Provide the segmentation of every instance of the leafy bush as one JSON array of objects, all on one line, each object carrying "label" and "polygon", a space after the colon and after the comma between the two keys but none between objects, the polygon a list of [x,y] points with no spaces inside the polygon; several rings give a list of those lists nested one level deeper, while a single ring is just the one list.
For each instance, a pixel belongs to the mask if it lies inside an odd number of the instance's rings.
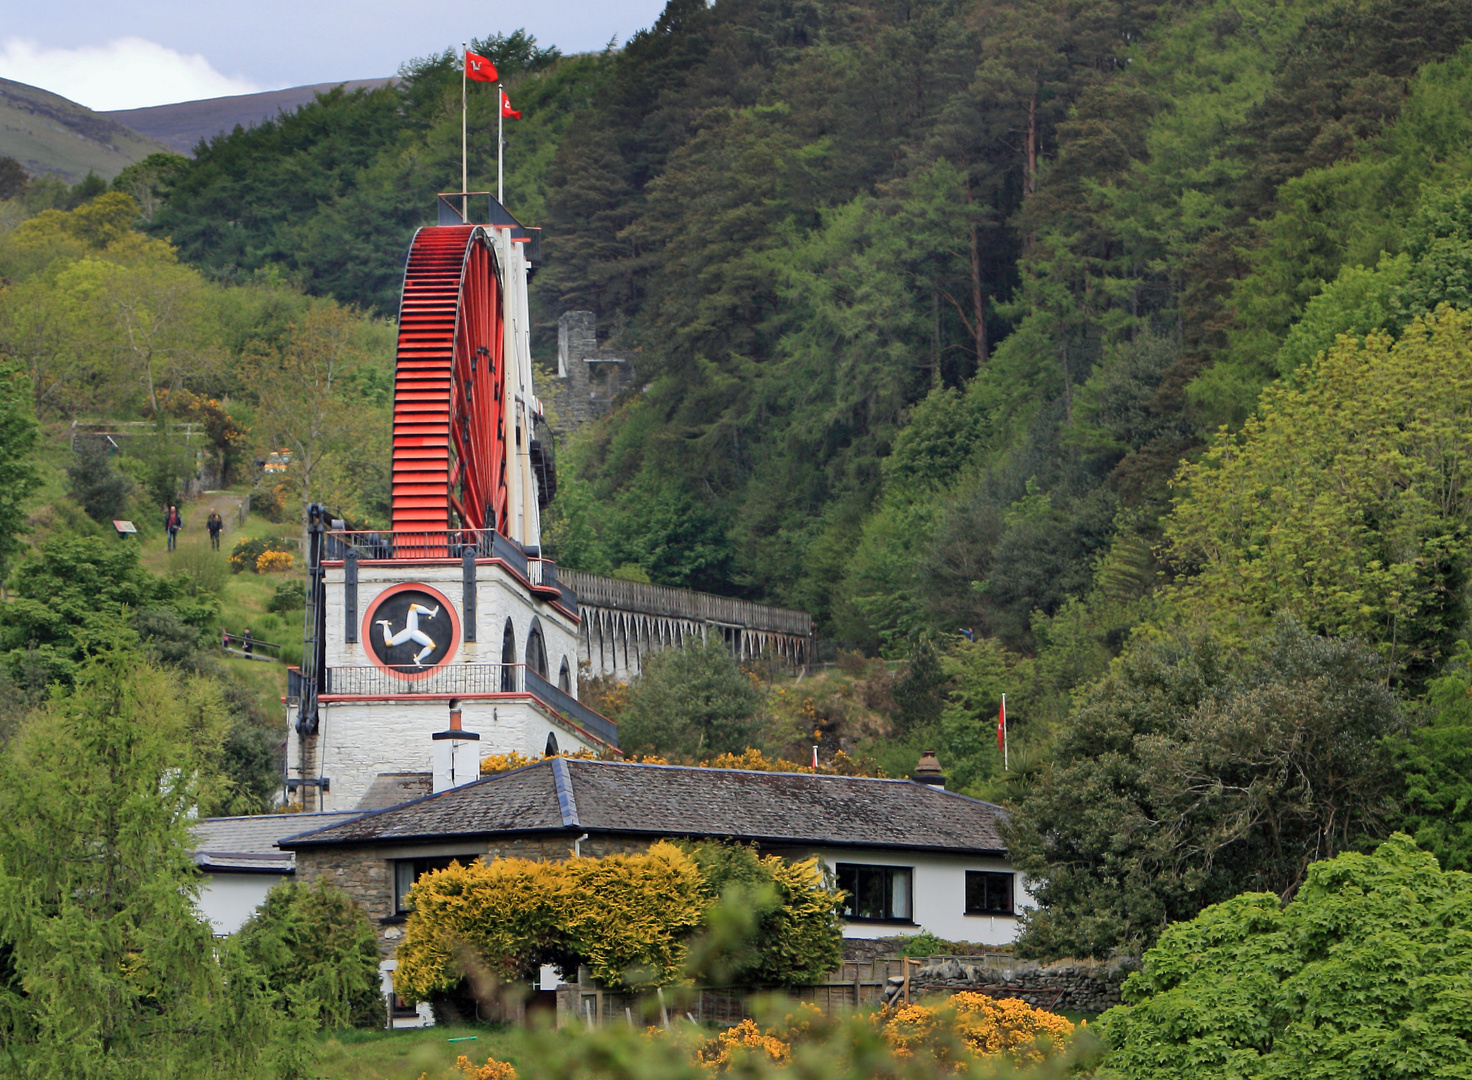
[{"label": "leafy bush", "polygon": [[267,537],[243,538],[236,543],[229,556],[232,572],[239,573],[248,570],[253,573],[260,572],[258,566],[261,556],[272,551],[285,552],[286,548],[284,540],[278,536]]},{"label": "leafy bush", "polygon": [[586,963],[595,978],[611,987],[671,984],[680,974],[687,936],[700,924],[706,906],[695,861],[672,844],[656,842],[647,852],[549,863],[507,858],[464,866],[457,863],[419,879],[411,894],[413,906],[399,950],[395,986],[400,995],[424,998],[454,986],[465,973],[455,953],[467,945],[490,970],[505,980],[530,976],[545,962],[568,971]]},{"label": "leafy bush", "polygon": [[268,601],[267,608],[269,612],[281,614],[304,609],[306,596],[305,583],[295,580],[287,580],[277,585],[272,598]]},{"label": "leafy bush", "polygon": [[[627,988],[669,985],[694,970],[766,985],[809,983],[838,965],[841,932],[834,912],[838,898],[813,859],[797,864],[718,844],[678,846],[660,841],[645,852],[551,862],[507,859],[450,868],[422,876],[411,894],[414,906],[398,956],[395,986],[401,995],[425,998],[454,986],[469,972],[482,969],[505,981],[529,977],[544,962],[569,971],[583,963],[606,987]],[[474,961],[460,954],[468,947]]]},{"label": "leafy bush", "polygon": [[808,985],[819,981],[840,966],[842,930],[837,911],[841,896],[816,859],[793,863],[776,856],[760,856],[755,849],[743,845],[706,841],[679,844],[696,862],[707,902],[703,924],[708,934],[694,948],[688,970],[714,984],[769,987]]},{"label": "leafy bush", "polygon": [[620,721],[620,743],[624,748],[686,758],[744,750],[756,738],[756,718],[760,698],[750,679],[737,665],[717,633],[704,641],[688,641],[683,648],[669,649],[647,657],[643,671],[631,685],[627,707]]},{"label": "leafy bush", "polygon": [[366,915],[348,893],[319,879],[309,885],[289,880],[273,888],[262,905],[236,936],[244,954],[263,974],[270,988],[277,994],[280,1007],[317,1017],[322,1025],[329,1027],[381,1025],[385,1006],[380,995],[377,942]]},{"label": "leafy bush", "polygon": [[1392,751],[1409,726],[1405,708],[1388,683],[1387,662],[1366,644],[1314,635],[1285,618],[1246,651],[1233,650],[1214,637],[1142,640],[1112,667],[1108,677],[1078,696],[1076,709],[1054,743],[1054,760],[1023,799],[1012,824],[1009,847],[1041,906],[1027,913],[1018,949],[1026,956],[1097,956],[1148,947],[1162,928],[1249,888],[1290,895],[1311,862],[1357,846],[1365,836],[1387,835],[1402,780]]},{"label": "leafy bush", "polygon": [[1248,893],[1209,908],[1192,920],[1168,927],[1123,988],[1126,1004],[1108,1011],[1099,1023],[1110,1049],[1105,1063],[1110,1074],[1130,1080],[1177,1080],[1218,1077],[1311,1078],[1333,1080],[1396,1076],[1452,1077],[1472,1075],[1472,1046],[1466,1039],[1466,984],[1472,964],[1472,876],[1445,870],[1400,833],[1370,854],[1351,853],[1310,867],[1306,882],[1286,907],[1274,894]]},{"label": "leafy bush", "polygon": [[202,545],[196,546],[192,545],[179,548],[170,555],[170,569],[183,574],[188,581],[195,595],[202,593],[217,597],[222,595],[229,573],[225,560],[216,552]]},{"label": "leafy bush", "polygon": [[104,439],[92,437],[81,437],[76,440],[72,463],[67,468],[68,492],[94,520],[105,524],[122,517],[133,487],[131,480],[118,470],[112,458],[110,444]]}]

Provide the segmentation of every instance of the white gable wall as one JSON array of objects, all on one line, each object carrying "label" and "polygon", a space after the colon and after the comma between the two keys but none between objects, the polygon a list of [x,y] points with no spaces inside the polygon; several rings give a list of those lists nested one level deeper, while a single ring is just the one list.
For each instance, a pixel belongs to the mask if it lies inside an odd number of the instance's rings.
[{"label": "white gable wall", "polygon": [[214,935],[226,935],[238,931],[264,901],[269,890],[284,879],[286,875],[278,874],[221,871],[203,874],[203,882],[196,906],[200,914],[209,919]]},{"label": "white gable wall", "polygon": [[814,850],[831,872],[840,863],[912,868],[913,923],[850,921],[844,923],[845,938],[880,938],[929,932],[943,939],[1001,946],[1013,942],[1020,930],[1020,920],[1014,917],[965,914],[965,871],[1013,872],[1014,910],[1035,906],[1035,902],[1024,886],[1024,878],[1004,859],[979,856],[949,855],[877,849],[827,848]]}]

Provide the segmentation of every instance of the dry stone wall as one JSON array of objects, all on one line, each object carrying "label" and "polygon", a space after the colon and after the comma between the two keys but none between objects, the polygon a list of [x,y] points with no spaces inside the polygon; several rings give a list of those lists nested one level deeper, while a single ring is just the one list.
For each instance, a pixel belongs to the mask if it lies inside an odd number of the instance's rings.
[{"label": "dry stone wall", "polygon": [[[1099,1013],[1121,1003],[1120,988],[1133,967],[1128,963],[1081,960],[1062,960],[1047,965],[1007,959],[964,957],[934,957],[914,962],[909,975],[910,999],[940,992],[973,991],[997,997],[1017,997],[1037,1007]],[[887,1003],[903,992],[905,977],[891,977],[883,998]]]}]

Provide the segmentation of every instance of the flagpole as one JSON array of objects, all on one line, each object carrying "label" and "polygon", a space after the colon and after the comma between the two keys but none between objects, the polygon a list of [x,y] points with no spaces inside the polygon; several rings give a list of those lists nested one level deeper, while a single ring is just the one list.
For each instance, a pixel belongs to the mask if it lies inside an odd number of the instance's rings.
[{"label": "flagpole", "polygon": [[468,188],[467,140],[467,112],[468,42],[462,42],[462,220],[468,220],[467,194]]},{"label": "flagpole", "polygon": [[1004,772],[1009,770],[1008,751],[1007,728],[1005,709],[1005,693],[1002,694],[1003,735],[1004,763]]},{"label": "flagpole", "polygon": [[503,172],[503,152],[504,148],[503,129],[505,108],[504,91],[498,81],[498,107],[497,111],[498,127],[497,135],[498,139],[498,164],[497,201],[504,207]]}]

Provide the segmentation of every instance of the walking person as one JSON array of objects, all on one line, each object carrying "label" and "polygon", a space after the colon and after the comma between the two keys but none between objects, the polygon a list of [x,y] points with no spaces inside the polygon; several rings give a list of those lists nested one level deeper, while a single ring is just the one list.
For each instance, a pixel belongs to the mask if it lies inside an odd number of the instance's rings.
[{"label": "walking person", "polygon": [[211,508],[209,516],[206,523],[210,538],[212,550],[220,550],[220,534],[223,528],[223,520],[215,508]]},{"label": "walking person", "polygon": [[171,505],[165,515],[163,524],[167,534],[167,551],[176,551],[177,533],[182,527],[182,518],[179,513],[176,506]]},{"label": "walking person", "polygon": [[254,641],[251,629],[247,627],[244,632],[242,639],[242,645],[244,653],[248,656],[253,655],[253,649]]}]

